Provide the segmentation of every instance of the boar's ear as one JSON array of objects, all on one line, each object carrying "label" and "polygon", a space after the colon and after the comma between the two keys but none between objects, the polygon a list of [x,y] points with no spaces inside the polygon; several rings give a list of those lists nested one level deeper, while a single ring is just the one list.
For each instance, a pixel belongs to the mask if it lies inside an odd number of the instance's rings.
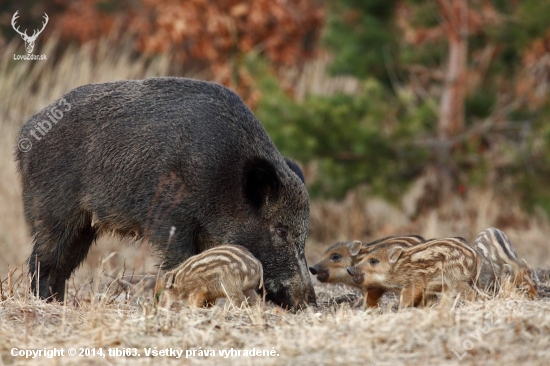
[{"label": "boar's ear", "polygon": [[389,252],[388,251],[389,263],[394,263],[398,260],[401,255],[403,251],[403,248],[401,247],[397,247],[390,249]]},{"label": "boar's ear", "polygon": [[290,159],[285,157],[285,161],[289,168],[299,177],[301,181],[305,184],[305,178],[303,173],[297,163]]},{"label": "boar's ear", "polygon": [[273,197],[277,194],[280,184],[274,165],[270,162],[262,158],[250,159],[245,165],[244,170],[244,194],[249,203],[257,210],[261,209],[268,199]]},{"label": "boar's ear", "polygon": [[356,256],[358,255],[362,245],[362,242],[357,240],[350,243],[349,244],[350,255],[352,256]]}]

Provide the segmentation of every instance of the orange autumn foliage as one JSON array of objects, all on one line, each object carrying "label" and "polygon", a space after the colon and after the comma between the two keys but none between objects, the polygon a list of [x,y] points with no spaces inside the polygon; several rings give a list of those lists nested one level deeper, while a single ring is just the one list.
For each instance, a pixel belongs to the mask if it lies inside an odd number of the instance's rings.
[{"label": "orange autumn foliage", "polygon": [[306,59],[313,56],[324,20],[324,11],[319,0],[140,0],[131,8],[124,8],[114,2],[108,12],[102,8],[112,3],[99,0],[57,0],[65,8],[57,24],[63,38],[85,43],[106,35],[120,39],[127,36],[132,37],[136,51],[147,54],[170,53],[185,69],[207,73],[206,77],[234,88],[252,105],[258,98],[258,94],[254,91],[252,78],[242,64],[242,57],[246,52],[255,51],[267,57],[276,70],[282,66],[298,66]]}]

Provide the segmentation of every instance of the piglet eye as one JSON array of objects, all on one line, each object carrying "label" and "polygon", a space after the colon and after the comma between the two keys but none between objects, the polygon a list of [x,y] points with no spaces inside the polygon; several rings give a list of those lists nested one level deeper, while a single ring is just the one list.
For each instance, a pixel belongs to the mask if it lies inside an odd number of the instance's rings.
[{"label": "piglet eye", "polygon": [[283,228],[277,228],[276,231],[277,235],[281,237],[282,238],[286,238],[288,234],[288,233],[287,229]]},{"label": "piglet eye", "polygon": [[368,261],[368,263],[372,265],[377,265],[375,264],[379,263],[379,260],[375,258],[370,258]]},{"label": "piglet eye", "polygon": [[342,256],[338,254],[334,254],[331,256],[331,260],[336,261],[340,259],[341,257]]}]

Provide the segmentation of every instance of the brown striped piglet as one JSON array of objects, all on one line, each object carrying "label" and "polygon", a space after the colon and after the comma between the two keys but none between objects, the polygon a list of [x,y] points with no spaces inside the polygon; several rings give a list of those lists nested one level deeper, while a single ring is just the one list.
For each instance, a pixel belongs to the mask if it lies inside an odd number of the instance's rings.
[{"label": "brown striped piglet", "polygon": [[463,294],[470,300],[474,299],[475,293],[470,286],[476,283],[479,269],[481,264],[480,259],[475,250],[462,238],[445,238],[441,239],[432,239],[420,244],[406,248],[399,245],[385,245],[370,251],[357,265],[348,268],[348,272],[357,286],[365,289],[365,306],[376,307],[380,298],[386,291],[399,292],[401,305],[406,307],[419,305],[424,302],[426,295],[449,290]]},{"label": "brown striped piglet", "polygon": [[496,228],[489,228],[480,232],[474,243],[474,248],[478,253],[482,260],[482,264],[480,274],[477,285],[481,289],[487,291],[498,291],[500,285],[505,281],[510,281],[513,286],[526,291],[532,300],[538,295],[528,267],[525,261],[521,261],[518,257],[514,247],[506,234],[502,231]]},{"label": "brown striped piglet", "polygon": [[187,302],[191,306],[200,307],[214,305],[217,298],[228,298],[234,305],[239,306],[246,303],[253,304],[258,302],[260,298],[257,293],[258,289],[264,288],[264,299],[265,293],[262,264],[244,247],[239,245],[219,245],[190,258],[173,270],[166,273],[162,282],[164,289],[160,296],[160,306],[171,308],[181,302]]}]

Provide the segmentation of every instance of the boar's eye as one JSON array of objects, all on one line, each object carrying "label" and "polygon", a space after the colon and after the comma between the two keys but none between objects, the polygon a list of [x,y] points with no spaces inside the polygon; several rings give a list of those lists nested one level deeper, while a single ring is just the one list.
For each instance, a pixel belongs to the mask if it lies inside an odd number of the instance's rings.
[{"label": "boar's eye", "polygon": [[288,234],[288,230],[285,228],[279,227],[281,228],[276,228],[276,231],[277,235],[284,239],[286,238]]},{"label": "boar's eye", "polygon": [[377,265],[375,264],[379,263],[379,260],[375,258],[370,258],[368,261],[368,263],[372,265]]},{"label": "boar's eye", "polygon": [[341,259],[341,255],[336,253],[334,254],[329,258],[334,261],[339,261],[337,260]]}]

